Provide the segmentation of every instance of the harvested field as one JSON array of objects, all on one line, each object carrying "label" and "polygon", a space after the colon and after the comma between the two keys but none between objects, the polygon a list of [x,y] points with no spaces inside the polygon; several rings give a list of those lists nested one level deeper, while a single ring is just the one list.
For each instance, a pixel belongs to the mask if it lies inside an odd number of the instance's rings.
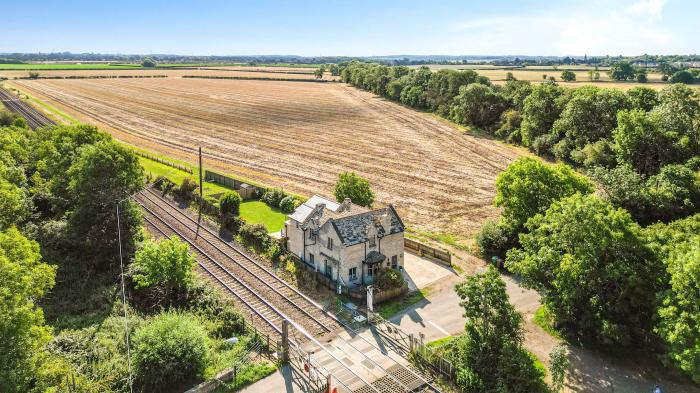
[{"label": "harvested field", "polygon": [[207,165],[243,177],[305,195],[316,193],[330,195],[339,172],[354,171],[370,180],[380,206],[393,202],[408,225],[420,230],[454,234],[463,239],[472,234],[485,219],[497,215],[497,209],[492,206],[496,175],[520,154],[517,149],[495,141],[466,134],[441,120],[342,84],[327,84],[237,80],[169,79],[78,80],[27,80],[11,82],[17,87],[84,121],[99,125],[125,142],[192,161],[197,145],[203,145]]},{"label": "harvested field", "polygon": [[[166,75],[172,78],[178,78],[186,75],[236,77],[265,78],[312,79],[316,79],[313,73],[313,69],[265,68],[257,68],[253,69],[244,67],[234,67],[230,68],[220,67],[222,68],[182,69],[147,69],[103,70],[66,70],[32,71],[33,72],[38,72],[40,77],[51,77],[58,76],[62,77],[73,76],[85,77],[104,76],[132,76],[155,75]],[[8,70],[0,70],[0,77],[11,79],[16,78],[27,78],[30,71]],[[327,73],[323,79],[331,80],[336,78]]]}]

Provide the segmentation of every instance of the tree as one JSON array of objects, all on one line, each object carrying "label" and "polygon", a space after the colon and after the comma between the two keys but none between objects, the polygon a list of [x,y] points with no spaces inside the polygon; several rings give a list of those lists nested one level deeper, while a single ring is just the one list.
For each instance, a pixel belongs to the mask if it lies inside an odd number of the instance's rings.
[{"label": "tree", "polygon": [[504,208],[503,217],[516,228],[521,228],[529,218],[546,211],[553,202],[576,193],[592,193],[592,186],[586,178],[577,174],[569,167],[563,164],[553,165],[543,163],[541,160],[533,158],[521,158],[515,162],[509,165],[507,169],[499,174],[496,180],[496,186],[497,194],[494,201],[495,205]]},{"label": "tree", "polygon": [[546,386],[543,381],[543,372],[537,369],[530,354],[522,348],[523,338],[522,317],[509,302],[505,284],[494,267],[490,267],[487,272],[467,277],[466,282],[456,285],[456,290],[461,300],[460,304],[464,310],[464,316],[467,320],[464,333],[453,340],[448,349],[448,354],[456,370],[456,384],[462,391],[497,392],[547,392]]},{"label": "tree", "polygon": [[562,80],[568,82],[575,81],[576,79],[576,74],[573,72],[569,70],[566,70],[562,72],[561,77]]},{"label": "tree", "polygon": [[370,207],[372,206],[375,197],[373,192],[371,191],[369,182],[353,172],[345,172],[340,174],[334,190],[335,197],[338,202],[342,202],[345,198],[349,198],[353,203],[361,206]]},{"label": "tree", "polygon": [[322,66],[318,68],[314,71],[315,78],[318,79],[322,79],[324,74],[324,67]]},{"label": "tree", "polygon": [[673,83],[692,84],[695,80],[694,76],[690,71],[686,70],[681,70],[673,74],[670,78],[670,82]]},{"label": "tree", "polygon": [[645,242],[640,228],[626,211],[614,208],[608,203],[593,195],[576,194],[556,202],[543,214],[539,214],[529,220],[526,225],[528,232],[520,235],[521,249],[511,249],[507,254],[506,267],[521,275],[525,287],[536,289],[542,296],[542,301],[553,314],[555,326],[571,337],[607,344],[627,345],[641,338],[638,332],[650,329],[655,309],[656,295],[663,285],[658,272],[662,270],[657,260]]},{"label": "tree", "polygon": [[505,97],[496,91],[492,87],[474,83],[466,86],[462,86],[458,95],[454,98],[450,113],[452,119],[459,124],[469,124],[478,127],[485,128],[493,126],[499,119],[501,115],[507,106]]},{"label": "tree", "polygon": [[166,312],[155,316],[143,326],[137,329],[133,336],[132,357],[135,383],[146,391],[171,391],[202,376],[207,363],[208,353],[208,340],[206,331],[200,321],[189,316],[170,312]]},{"label": "tree", "polygon": [[553,348],[549,355],[550,359],[550,372],[552,383],[552,393],[558,393],[562,391],[564,387],[566,372],[570,364],[570,363],[567,357],[567,347],[561,344]]},{"label": "tree", "polygon": [[553,124],[553,133],[563,138],[561,143],[553,149],[556,157],[561,160],[571,160],[571,151],[582,149],[588,144],[609,136],[617,124],[617,111],[629,108],[628,98],[624,92],[617,89],[602,89],[591,86],[575,89],[560,116]]},{"label": "tree", "polygon": [[664,338],[669,348],[669,356],[683,370],[689,374],[696,383],[700,383],[700,326],[697,322],[700,318],[700,293],[696,284],[700,281],[700,235],[696,235],[688,241],[675,245],[666,263],[670,279],[671,288],[663,294],[663,303],[659,310],[660,321],[656,331]]},{"label": "tree", "polygon": [[639,109],[643,110],[647,112],[652,110],[659,103],[659,99],[657,91],[651,88],[638,86],[631,89],[627,91],[632,110],[633,109]]},{"label": "tree", "polygon": [[153,68],[157,66],[157,65],[156,61],[152,58],[151,57],[147,57],[142,60],[142,66],[146,68]]},{"label": "tree", "polygon": [[647,175],[656,173],[662,166],[676,159],[677,153],[673,147],[673,135],[667,135],[659,126],[660,117],[656,115],[649,115],[641,109],[631,111],[622,111],[618,113],[618,126],[613,132],[616,153],[621,162],[629,163],[639,172]]},{"label": "tree", "polygon": [[[70,180],[69,189],[75,209],[70,216],[70,229],[73,237],[101,261],[115,260],[118,238],[115,230],[117,226],[115,210],[117,201],[123,199],[141,189],[144,183],[143,169],[134,153],[110,140],[105,140],[81,149],[79,155],[69,169],[67,175]],[[132,249],[140,229],[141,223],[140,213],[134,203],[127,199],[120,204],[122,237],[123,246],[127,251]]]},{"label": "tree", "polygon": [[0,354],[0,386],[9,393],[30,391],[35,379],[43,346],[51,339],[50,328],[45,326],[43,312],[37,305],[38,301],[53,287],[56,269],[42,262],[38,243],[27,239],[14,227],[0,233]]},{"label": "tree", "polygon": [[235,191],[229,191],[223,195],[219,201],[220,210],[222,214],[227,214],[233,216],[238,216],[240,212],[240,206],[242,199],[239,194]]},{"label": "tree", "polygon": [[549,84],[542,84],[534,87],[531,94],[524,100],[522,114],[522,122],[521,133],[524,146],[531,146],[536,138],[542,135],[548,134],[551,130],[554,123],[559,117],[565,103],[565,93],[563,88]]},{"label": "tree", "polygon": [[615,80],[629,80],[634,79],[635,73],[634,67],[629,62],[621,61],[613,64],[608,71],[610,77]]},{"label": "tree", "polygon": [[648,81],[647,73],[646,69],[645,69],[641,68],[643,69],[638,69],[635,73],[635,78],[638,83],[647,83]]},{"label": "tree", "polygon": [[4,230],[11,226],[20,222],[29,214],[28,209],[26,204],[24,192],[18,187],[3,178],[0,172],[0,230]]},{"label": "tree", "polygon": [[164,299],[170,299],[173,294],[182,293],[193,284],[194,276],[193,270],[196,263],[195,258],[190,254],[188,245],[176,237],[155,242],[147,240],[136,253],[134,261],[129,268],[131,276],[136,288],[155,288],[163,293]]}]

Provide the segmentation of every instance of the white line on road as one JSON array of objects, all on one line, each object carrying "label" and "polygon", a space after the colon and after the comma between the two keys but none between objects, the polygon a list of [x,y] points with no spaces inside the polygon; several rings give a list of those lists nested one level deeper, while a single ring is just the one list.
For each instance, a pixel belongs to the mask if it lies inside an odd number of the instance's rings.
[{"label": "white line on road", "polygon": [[432,321],[428,321],[428,323],[430,323],[432,325],[447,336],[451,336],[451,334],[449,333],[444,329],[438,325],[436,324]]}]

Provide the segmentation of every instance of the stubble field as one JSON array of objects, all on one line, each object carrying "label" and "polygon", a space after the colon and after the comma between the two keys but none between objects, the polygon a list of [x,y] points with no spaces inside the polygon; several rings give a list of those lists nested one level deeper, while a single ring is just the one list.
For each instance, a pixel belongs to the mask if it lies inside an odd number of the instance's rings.
[{"label": "stubble field", "polygon": [[496,175],[521,154],[514,148],[491,140],[469,135],[430,115],[412,110],[343,84],[329,84],[264,81],[189,79],[161,79],[95,80],[24,80],[11,82],[17,87],[84,121],[96,124],[125,142],[191,161],[198,145],[203,147],[207,166],[304,195],[317,193],[330,196],[338,173],[351,170],[369,179],[377,197],[377,205],[394,204],[408,224],[418,230],[453,234],[463,239],[471,235],[485,219],[497,216],[497,209],[492,206]]}]

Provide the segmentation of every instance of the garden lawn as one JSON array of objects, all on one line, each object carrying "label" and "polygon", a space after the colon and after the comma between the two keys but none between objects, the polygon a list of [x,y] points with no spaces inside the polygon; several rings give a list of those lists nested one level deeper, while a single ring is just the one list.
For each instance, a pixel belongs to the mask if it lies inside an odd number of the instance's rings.
[{"label": "garden lawn", "polygon": [[282,229],[287,216],[278,209],[272,208],[263,202],[255,200],[253,201],[245,201],[240,204],[240,217],[250,224],[262,224],[267,228],[268,232],[276,232]]},{"label": "garden lawn", "polygon": [[[197,177],[184,171],[177,169],[143,157],[139,157],[140,163],[148,175],[150,173],[154,180],[159,176],[163,176],[174,182],[175,184],[179,186],[185,178],[189,177],[196,181],[197,181]],[[215,183],[208,182],[204,182],[203,186],[204,188],[203,192],[205,196],[223,193],[233,190],[229,188]]]}]

